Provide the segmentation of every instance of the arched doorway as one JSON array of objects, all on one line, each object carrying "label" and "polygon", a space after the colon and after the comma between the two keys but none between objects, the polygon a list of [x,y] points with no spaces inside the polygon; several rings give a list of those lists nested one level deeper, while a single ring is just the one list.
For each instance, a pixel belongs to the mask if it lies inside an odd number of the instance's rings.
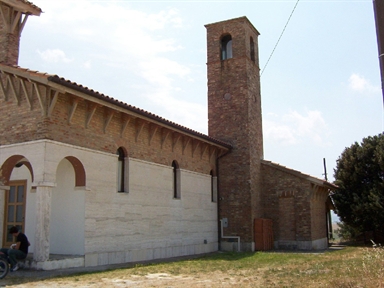
[{"label": "arched doorway", "polygon": [[[0,190],[0,206],[5,208],[4,209],[0,216],[0,220],[3,224],[1,232],[2,247],[9,247],[14,241],[13,236],[8,233],[10,227],[15,226],[24,233],[32,233],[34,224],[34,218],[31,214],[31,207],[27,208],[27,198],[30,198],[31,184],[33,180],[33,169],[28,159],[21,155],[13,155],[4,162],[0,168],[0,185],[5,188]],[[28,232],[26,232],[26,225],[30,228]],[[28,204],[32,204],[30,200]]]},{"label": "arched doorway", "polygon": [[70,156],[61,160],[57,167],[56,176],[56,186],[52,191],[52,200],[50,226],[50,254],[73,255],[84,255],[85,251],[85,242],[84,238],[85,230],[85,172],[82,163],[75,157]]}]

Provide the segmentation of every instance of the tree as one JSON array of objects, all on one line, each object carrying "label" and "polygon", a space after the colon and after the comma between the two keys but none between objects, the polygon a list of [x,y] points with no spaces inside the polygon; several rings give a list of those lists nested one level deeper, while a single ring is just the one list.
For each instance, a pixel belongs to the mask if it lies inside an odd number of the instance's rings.
[{"label": "tree", "polygon": [[336,212],[342,222],[361,232],[370,231],[384,233],[384,134],[382,133],[376,136],[371,136],[364,138],[361,144],[356,142],[350,147],[345,149],[338,159],[334,173],[335,183],[339,188],[333,193],[332,198],[336,207]]}]

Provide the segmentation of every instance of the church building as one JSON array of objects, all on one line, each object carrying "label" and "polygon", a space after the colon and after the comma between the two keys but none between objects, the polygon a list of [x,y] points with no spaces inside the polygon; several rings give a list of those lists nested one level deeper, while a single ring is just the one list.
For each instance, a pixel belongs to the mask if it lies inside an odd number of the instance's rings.
[{"label": "church building", "polygon": [[7,231],[13,225],[19,227],[30,239],[31,267],[45,270],[73,267],[83,267],[161,259],[223,251],[251,251],[277,249],[317,250],[327,248],[331,230],[329,193],[335,185],[264,159],[258,47],[258,32],[246,17],[242,17],[207,25],[208,135],[193,130],[59,76],[18,66],[18,58],[20,37],[28,17],[39,16],[43,10],[26,0],[0,0],[0,152],[0,218],[2,247],[8,246],[13,240]]}]

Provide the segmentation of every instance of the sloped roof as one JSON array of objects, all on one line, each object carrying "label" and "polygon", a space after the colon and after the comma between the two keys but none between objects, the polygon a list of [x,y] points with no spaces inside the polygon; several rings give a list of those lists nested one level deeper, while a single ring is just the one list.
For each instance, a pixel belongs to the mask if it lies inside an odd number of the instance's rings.
[{"label": "sloped roof", "polygon": [[31,14],[39,16],[42,12],[41,8],[40,8],[32,3],[32,2],[25,0],[0,0],[0,2],[1,2],[11,7],[13,7],[17,10],[22,12],[23,13],[27,14]]},{"label": "sloped roof", "polygon": [[[197,131],[191,129],[144,110],[128,104],[104,94],[72,81],[66,79],[57,75],[45,73],[20,67],[3,64],[0,63],[0,69],[7,73],[28,79],[57,89],[57,85],[71,89],[71,91],[83,93],[91,97],[124,109],[150,120],[172,128],[179,131],[215,144],[227,149],[231,149],[232,145],[219,140]],[[67,89],[61,89],[65,91]]]},{"label": "sloped roof", "polygon": [[318,178],[301,172],[273,162],[262,159],[261,162],[263,164],[269,166],[273,168],[290,174],[309,181],[315,184],[323,186],[329,189],[333,190],[338,188],[337,186],[323,179]]}]

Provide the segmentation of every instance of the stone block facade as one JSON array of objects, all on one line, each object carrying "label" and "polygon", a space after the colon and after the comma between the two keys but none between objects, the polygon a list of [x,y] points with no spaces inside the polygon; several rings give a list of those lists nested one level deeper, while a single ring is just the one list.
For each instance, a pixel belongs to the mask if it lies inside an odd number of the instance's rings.
[{"label": "stone block facade", "polygon": [[[30,238],[31,245],[30,252],[36,256],[41,248],[38,244],[47,240],[45,248],[49,254],[76,255],[83,255],[86,265],[90,266],[148,260],[206,253],[217,251],[217,203],[211,201],[211,175],[185,170],[181,170],[181,199],[174,199],[172,189],[172,167],[133,158],[129,158],[129,193],[118,193],[116,185],[117,155],[47,140],[39,140],[22,144],[0,146],[0,162],[4,163],[19,151],[23,151],[23,157],[31,163],[36,181],[32,181],[30,172],[25,165],[14,169],[7,185],[12,185],[13,181],[23,179],[28,183],[26,198],[25,232]],[[79,159],[86,171],[86,187],[75,187],[75,170],[65,156],[70,155]],[[55,172],[45,176],[45,182],[53,181],[54,185],[43,190],[44,195],[50,194],[50,198],[39,198],[40,180],[44,175],[39,175],[39,168],[44,166]],[[47,239],[34,238],[36,231],[47,231]],[[36,258],[33,266],[50,268],[44,262]],[[48,220],[41,225],[38,214],[44,213]],[[41,150],[45,151],[44,158],[39,155]],[[42,206],[51,208],[47,210],[38,207]],[[33,184],[38,187],[32,189]]]}]

